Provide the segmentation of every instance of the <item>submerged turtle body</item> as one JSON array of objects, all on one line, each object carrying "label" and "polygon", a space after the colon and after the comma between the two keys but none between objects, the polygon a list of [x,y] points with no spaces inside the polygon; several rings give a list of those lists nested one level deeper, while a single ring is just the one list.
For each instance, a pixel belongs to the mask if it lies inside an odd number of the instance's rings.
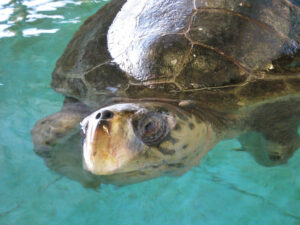
[{"label": "submerged turtle body", "polygon": [[[255,0],[233,1],[223,1],[187,0],[181,1],[167,0],[135,1],[113,0],[88,19],[76,34],[59,60],[53,73],[52,87],[67,97],[63,110],[38,122],[33,130],[33,139],[39,154],[45,157],[50,167],[58,167],[59,161],[52,158],[70,157],[61,148],[70,144],[59,144],[58,139],[71,132],[85,116],[95,111],[81,123],[85,137],[83,150],[84,166],[87,170],[102,177],[104,181],[116,184],[125,184],[145,180],[165,174],[174,175],[181,174],[199,163],[202,157],[221,139],[251,132],[264,147],[251,147],[244,135],[240,135],[240,141],[259,163],[266,165],[274,165],[284,163],[300,145],[300,140],[297,130],[300,123],[300,66],[299,35],[300,8],[287,0],[261,1]],[[94,182],[94,178],[79,169],[79,156],[75,163],[70,162],[68,166],[76,168],[75,172],[67,175],[84,183]]]}]

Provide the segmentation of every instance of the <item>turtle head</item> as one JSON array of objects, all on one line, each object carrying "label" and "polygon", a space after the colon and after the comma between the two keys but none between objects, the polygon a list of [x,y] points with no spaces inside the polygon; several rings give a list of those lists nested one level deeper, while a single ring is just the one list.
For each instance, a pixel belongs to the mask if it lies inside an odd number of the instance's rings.
[{"label": "turtle head", "polygon": [[140,176],[135,182],[150,179],[165,174],[179,174],[198,164],[203,155],[208,151],[211,132],[210,126],[199,120],[193,115],[174,106],[168,104],[148,102],[149,103],[130,103],[118,104],[103,108],[93,113],[84,119],[81,124],[84,138],[83,147],[83,163],[85,168],[93,174],[102,175],[108,175],[125,174],[129,175]]}]

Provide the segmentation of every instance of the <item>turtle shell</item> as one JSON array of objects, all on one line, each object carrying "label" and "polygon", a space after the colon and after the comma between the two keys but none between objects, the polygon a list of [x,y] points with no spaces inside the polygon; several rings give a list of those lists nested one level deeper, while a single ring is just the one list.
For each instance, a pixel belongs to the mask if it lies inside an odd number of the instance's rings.
[{"label": "turtle shell", "polygon": [[[299,64],[299,55],[300,11],[298,7],[288,0],[245,0],[239,1],[231,0],[227,1],[221,0],[212,1],[204,0],[128,0],[113,0],[89,18],[75,35],[63,55],[58,61],[53,74],[52,87],[65,95],[74,97],[90,105],[97,107],[107,104],[107,100],[118,97],[133,98],[154,98],[189,99],[206,100],[213,97],[215,105],[217,95],[220,102],[233,101],[237,104],[240,100],[237,96],[257,100],[266,95],[275,95],[287,88],[284,75],[288,76],[300,73]],[[239,87],[238,93],[234,87]],[[257,95],[257,89],[262,91]],[[294,79],[299,82],[299,77]]]}]

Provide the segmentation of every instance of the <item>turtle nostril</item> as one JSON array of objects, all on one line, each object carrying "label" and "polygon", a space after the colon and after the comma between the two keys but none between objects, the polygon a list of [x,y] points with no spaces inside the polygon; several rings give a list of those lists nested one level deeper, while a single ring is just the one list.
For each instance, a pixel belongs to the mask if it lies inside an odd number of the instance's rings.
[{"label": "turtle nostril", "polygon": [[102,112],[101,120],[102,118],[102,120],[111,119],[114,115],[114,113],[112,111],[106,110]]},{"label": "turtle nostril", "polygon": [[95,118],[98,119],[101,117],[101,113],[98,113]]},{"label": "turtle nostril", "polygon": [[101,112],[100,112],[96,114],[95,119],[105,120],[110,119],[114,116],[114,113],[112,111],[106,110]]}]

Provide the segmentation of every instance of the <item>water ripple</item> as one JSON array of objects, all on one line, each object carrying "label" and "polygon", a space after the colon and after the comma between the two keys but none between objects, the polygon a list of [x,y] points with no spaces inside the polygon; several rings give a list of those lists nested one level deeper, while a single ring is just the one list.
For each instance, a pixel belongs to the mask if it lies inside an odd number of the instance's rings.
[{"label": "water ripple", "polygon": [[15,33],[11,31],[7,30],[10,26],[5,24],[0,24],[0,38],[3,37],[11,37],[15,35]]},{"label": "water ripple", "polygon": [[39,19],[46,19],[44,18],[51,19],[62,19],[60,20],[64,19],[64,16],[60,15],[53,15],[37,14],[32,14],[30,15],[29,15],[25,18],[27,18],[26,21],[27,22],[31,22],[35,21]]},{"label": "water ripple", "polygon": [[47,29],[49,30],[44,29],[30,28],[28,29],[26,29],[22,31],[24,37],[33,36],[38,36],[43,33],[55,33],[60,29]]},{"label": "water ripple", "polygon": [[[0,5],[0,39],[3,38],[12,37],[20,34],[25,37],[32,36],[37,36],[44,33],[56,33],[57,29],[52,27],[49,30],[49,24],[73,24],[78,23],[82,20],[80,16],[70,14],[66,16],[63,13],[64,9],[69,8],[71,12],[74,7],[83,5],[84,4],[88,4],[102,2],[101,0],[88,0],[79,0],[81,1],[71,0],[58,1],[52,0],[26,0],[22,1],[12,0],[1,0]],[[20,27],[23,27],[23,31],[20,32]]]}]

